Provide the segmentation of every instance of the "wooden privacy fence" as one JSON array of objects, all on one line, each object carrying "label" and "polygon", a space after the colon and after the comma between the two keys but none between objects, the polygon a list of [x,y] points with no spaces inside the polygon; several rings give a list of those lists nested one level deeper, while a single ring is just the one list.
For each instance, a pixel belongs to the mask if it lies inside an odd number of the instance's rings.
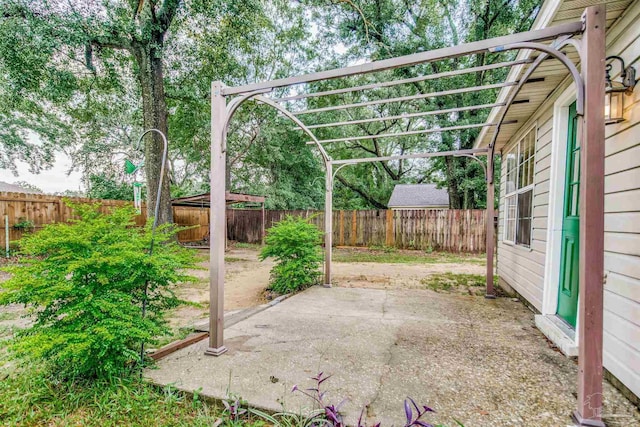
[{"label": "wooden privacy fence", "polygon": [[[47,224],[59,222],[66,222],[75,217],[73,210],[63,202],[63,197],[39,194],[31,194],[0,192],[0,220],[2,228],[0,235],[0,249],[4,250],[6,242],[5,215],[8,215],[9,225],[9,242],[18,241],[25,233],[37,231]],[[197,226],[191,229],[178,232],[178,240],[182,242],[199,241],[208,233],[209,223],[208,209],[204,209],[197,207],[189,207],[177,206],[173,208],[174,222],[181,226]],[[83,198],[65,198],[74,203],[101,203],[101,212],[105,212],[114,207],[119,207],[133,204],[129,201],[102,200]],[[143,204],[142,214],[135,217],[136,224],[142,226],[146,221],[146,209]]]},{"label": "wooden privacy fence", "polygon": [[[455,252],[484,252],[486,247],[486,211],[480,210],[413,209],[411,210],[383,210],[333,211],[333,241],[336,246],[387,246],[402,249],[439,250]],[[243,210],[235,209],[227,211],[227,231],[229,239],[249,243],[259,243],[261,236],[261,212],[257,210]],[[324,215],[323,211],[305,210],[266,210],[265,215],[265,225],[267,229],[287,215],[306,217],[324,231]]]},{"label": "wooden privacy fence", "polygon": [[[486,215],[485,210],[389,210],[333,211],[333,242],[339,246],[385,246],[403,249],[440,250],[455,252],[481,252],[485,251]],[[73,210],[62,201],[63,197],[37,194],[9,193],[0,192],[0,212],[3,229],[0,235],[0,248],[5,248],[4,216],[9,215],[9,241],[19,240],[25,232],[33,232],[50,223],[66,222],[74,217]],[[251,243],[260,243],[262,231],[261,210],[229,209],[227,213],[227,235],[230,240]],[[178,234],[179,242],[196,242],[208,237],[209,225],[209,208],[174,206],[173,211],[175,224],[193,227]],[[324,212],[312,210],[266,210],[265,215],[265,225],[267,229],[287,215],[307,217],[324,231]],[[122,206],[132,203],[125,201],[103,200],[80,198],[68,198],[74,203],[90,202],[102,204],[101,210],[106,211],[113,207]],[[141,226],[146,220],[146,213],[143,206],[143,213],[136,217],[136,223]],[[16,228],[21,223],[34,225],[28,228]]]}]

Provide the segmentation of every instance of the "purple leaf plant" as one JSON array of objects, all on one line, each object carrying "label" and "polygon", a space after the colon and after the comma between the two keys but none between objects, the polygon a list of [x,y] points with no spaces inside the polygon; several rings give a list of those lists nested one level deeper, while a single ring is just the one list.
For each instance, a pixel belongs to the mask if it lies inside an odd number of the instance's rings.
[{"label": "purple leaf plant", "polygon": [[[314,387],[302,389],[296,385],[292,388],[292,392],[299,392],[313,400],[324,412],[325,418],[325,423],[324,427],[346,427],[343,416],[340,411],[347,399],[342,400],[338,405],[334,405],[327,402],[325,398],[327,391],[323,391],[321,385],[332,376],[321,373],[311,378],[315,383]],[[419,406],[411,397],[407,397],[404,402],[405,421],[404,427],[442,427],[427,422],[422,419],[427,413],[435,413],[435,410],[427,406]],[[381,423],[377,422],[370,426],[368,426],[364,417],[364,407],[358,419],[356,427],[380,427]],[[464,427],[459,421],[458,425]]]}]

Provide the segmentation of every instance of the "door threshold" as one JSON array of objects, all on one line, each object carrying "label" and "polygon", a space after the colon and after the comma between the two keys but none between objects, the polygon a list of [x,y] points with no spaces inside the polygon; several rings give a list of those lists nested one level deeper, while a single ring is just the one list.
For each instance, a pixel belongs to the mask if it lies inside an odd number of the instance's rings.
[{"label": "door threshold", "polygon": [[578,357],[578,346],[575,340],[575,329],[561,319],[556,315],[535,315],[535,322],[536,326],[549,340],[553,342],[564,355],[568,357]]}]

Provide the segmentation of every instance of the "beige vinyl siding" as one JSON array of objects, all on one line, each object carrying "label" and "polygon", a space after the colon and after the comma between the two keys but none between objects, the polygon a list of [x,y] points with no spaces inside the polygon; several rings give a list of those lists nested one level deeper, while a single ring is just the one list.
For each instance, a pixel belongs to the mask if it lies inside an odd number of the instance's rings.
[{"label": "beige vinyl siding", "polygon": [[[604,296],[604,366],[636,395],[640,394],[640,120],[640,85],[631,97],[626,98],[625,109],[626,122],[606,127],[605,158],[605,243],[604,265],[606,277]],[[640,27],[636,24],[640,11],[640,3],[634,2],[617,29],[612,27],[613,36],[608,39],[607,55],[620,55],[628,65],[633,65],[638,70],[640,63]]]},{"label": "beige vinyl siding", "polygon": [[[546,237],[549,197],[549,187],[551,143],[553,116],[551,109],[545,114],[541,115],[535,124],[536,130],[536,138],[533,201],[531,243],[529,248],[508,243],[503,241],[503,215],[506,175],[506,162],[502,162],[500,198],[500,213],[498,233],[498,276],[503,280],[531,303],[536,309],[541,310],[543,290],[546,246]],[[502,153],[506,154],[519,140],[523,133],[518,133],[512,142],[506,146]],[[530,126],[525,128],[528,133]]]},{"label": "beige vinyl siding", "polygon": [[[640,395],[640,84],[632,96],[627,98],[625,104],[625,121],[619,124],[606,126],[605,157],[605,245],[604,262],[606,278],[604,289],[604,367],[608,370],[636,395]],[[505,281],[540,311],[542,306],[549,200],[553,103],[562,90],[558,90],[528,121],[538,123],[538,134],[537,138],[532,242],[530,250],[509,245],[502,242],[502,230],[499,228],[498,259],[498,272],[501,279]],[[628,65],[634,65],[640,74],[640,27],[636,24],[640,16],[640,2],[636,1],[616,25],[612,27],[607,36],[607,55],[621,55]],[[517,133],[503,151],[507,152],[521,135]],[[551,287],[557,285],[557,279],[550,278]],[[505,195],[502,187],[501,196]]]}]

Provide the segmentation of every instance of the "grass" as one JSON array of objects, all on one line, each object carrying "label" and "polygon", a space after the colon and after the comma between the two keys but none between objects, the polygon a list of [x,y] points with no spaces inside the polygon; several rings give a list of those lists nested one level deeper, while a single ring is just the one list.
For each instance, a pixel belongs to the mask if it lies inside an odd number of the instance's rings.
[{"label": "grass", "polygon": [[[484,275],[475,274],[455,273],[446,272],[448,273],[435,273],[421,279],[420,283],[426,286],[427,288],[437,292],[457,292],[468,293],[472,295],[485,295],[486,280]],[[497,285],[498,277],[494,275],[494,284],[498,291]]]},{"label": "grass", "polygon": [[262,245],[257,243],[250,243],[236,242],[232,244],[233,249],[234,248],[241,249],[249,249],[260,250],[262,247]]},{"label": "grass", "polygon": [[416,264],[457,263],[484,265],[485,261],[481,254],[457,254],[445,252],[428,252],[413,250],[397,250],[389,248],[377,249],[360,249],[352,248],[346,249],[340,248],[333,251],[333,260],[336,262],[342,262],[346,263],[359,262],[393,263]]},{"label": "grass", "polygon": [[[78,382],[61,382],[38,372],[27,372],[15,373],[0,381],[0,422],[6,426],[98,426],[103,427],[122,426],[211,426],[223,415],[223,409],[202,400],[197,394],[191,397],[172,387],[160,388],[138,379],[122,379],[110,381]],[[244,425],[262,426],[261,422],[247,420]],[[229,426],[231,422],[223,420],[222,426]]]}]

